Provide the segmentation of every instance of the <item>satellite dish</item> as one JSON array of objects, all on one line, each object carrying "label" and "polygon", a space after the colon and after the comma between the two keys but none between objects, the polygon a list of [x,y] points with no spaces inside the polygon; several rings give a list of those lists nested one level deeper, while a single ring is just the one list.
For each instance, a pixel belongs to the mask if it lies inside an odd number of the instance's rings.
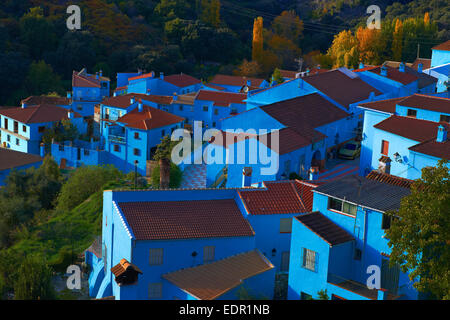
[{"label": "satellite dish", "polygon": [[243,91],[247,93],[249,91],[249,87],[248,86],[244,86]]}]

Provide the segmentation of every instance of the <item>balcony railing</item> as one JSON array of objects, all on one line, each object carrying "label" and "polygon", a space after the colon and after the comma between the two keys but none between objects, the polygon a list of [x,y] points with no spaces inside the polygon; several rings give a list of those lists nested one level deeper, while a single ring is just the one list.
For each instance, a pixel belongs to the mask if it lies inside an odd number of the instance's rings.
[{"label": "balcony railing", "polygon": [[109,135],[109,141],[112,142],[116,143],[125,144],[126,140],[125,142],[125,137],[123,136],[113,135]]},{"label": "balcony railing", "polygon": [[[327,282],[333,285],[363,297],[373,300],[378,300],[378,291],[380,290],[374,289],[369,289],[365,284],[349,279],[347,279],[337,275],[329,273],[328,276]],[[388,293],[385,299],[390,300],[394,300],[398,298],[398,296],[390,293]]]}]

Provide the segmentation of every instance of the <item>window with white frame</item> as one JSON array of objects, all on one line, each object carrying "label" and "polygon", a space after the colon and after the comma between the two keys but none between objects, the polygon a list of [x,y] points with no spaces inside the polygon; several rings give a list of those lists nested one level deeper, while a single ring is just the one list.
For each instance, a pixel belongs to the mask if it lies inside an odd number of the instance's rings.
[{"label": "window with white frame", "polygon": [[162,265],[163,263],[163,248],[151,248],[149,252],[149,264],[152,265]]},{"label": "window with white frame", "polygon": [[205,246],[203,249],[203,262],[205,263],[209,263],[213,261],[214,261],[215,251],[215,247],[213,246]]},{"label": "window with white frame", "polygon": [[335,210],[355,217],[357,212],[357,206],[348,202],[344,201],[331,197],[329,197],[328,205],[328,209]]},{"label": "window with white frame", "polygon": [[162,297],[162,283],[149,283],[148,293],[149,299],[158,299]]},{"label": "window with white frame", "polygon": [[303,248],[303,252],[302,267],[312,271],[315,271],[316,269],[316,252],[308,249],[307,248]]}]

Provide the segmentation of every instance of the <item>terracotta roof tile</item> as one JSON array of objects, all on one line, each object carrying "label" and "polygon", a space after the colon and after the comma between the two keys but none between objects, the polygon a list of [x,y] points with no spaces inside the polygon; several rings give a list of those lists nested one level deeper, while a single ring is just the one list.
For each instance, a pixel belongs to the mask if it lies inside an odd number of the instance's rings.
[{"label": "terracotta roof tile", "polygon": [[447,40],[447,41],[436,46],[431,49],[433,50],[437,50],[450,51],[450,40]]},{"label": "terracotta roof tile", "polygon": [[39,156],[32,154],[20,152],[9,149],[4,148],[0,148],[0,171],[6,170],[31,164],[43,161],[43,159]]},{"label": "terracotta roof tile", "polygon": [[285,214],[307,212],[311,210],[313,193],[310,191],[314,188],[299,181],[283,181],[281,182],[264,182],[265,190],[259,190],[261,189],[239,191],[239,193],[250,214],[256,215]]},{"label": "terracotta roof tile", "polygon": [[131,269],[137,272],[138,273],[142,274],[142,272],[138,267],[133,264],[129,263],[126,259],[121,259],[119,263],[113,267],[111,268],[111,272],[116,276],[114,277],[119,277],[125,273],[128,269]]},{"label": "terracotta roof tile", "polygon": [[180,74],[165,76],[163,80],[174,85],[181,88],[201,83],[202,82],[198,79],[189,75],[181,73],[182,74]]},{"label": "terracotta roof tile", "polygon": [[364,103],[360,104],[359,106],[366,108],[377,110],[394,114],[396,111],[396,106],[400,101],[404,100],[404,96],[399,98],[387,99]]},{"label": "terracotta roof tile", "polygon": [[205,90],[200,90],[197,96],[196,95],[196,100],[209,101],[213,101],[215,106],[222,106],[226,107],[233,103],[236,104],[245,104],[244,100],[247,98],[247,94],[237,93],[225,92],[221,92]]},{"label": "terracotta roof tile", "polygon": [[437,112],[448,113],[450,114],[450,98],[431,96],[420,94],[414,94],[403,99],[399,104],[403,106],[423,109]]},{"label": "terracotta roof tile", "polygon": [[106,98],[102,103],[103,105],[120,108],[127,109],[131,104],[131,98],[134,97],[136,102],[139,99],[146,101],[153,102],[159,104],[163,104],[167,105],[171,104],[173,100],[173,96],[151,95],[143,94],[129,93],[129,94]]},{"label": "terracotta roof tile", "polygon": [[450,160],[450,140],[446,140],[446,141],[441,143],[436,141],[436,137],[431,139],[423,142],[409,148],[409,150],[420,153],[432,156],[438,158]]},{"label": "terracotta roof tile", "polygon": [[325,241],[331,246],[347,242],[354,240],[353,236],[345,230],[333,222],[320,212],[311,212],[295,217],[295,218],[309,229],[320,237]]},{"label": "terracotta roof tile", "polygon": [[[387,70],[387,78],[398,82],[406,85],[407,84],[411,83],[418,80],[418,76],[415,75],[407,72],[402,72],[395,68],[390,67],[386,66]],[[382,67],[379,66],[368,69],[368,71],[380,75],[381,73],[381,68]],[[359,70],[355,70],[355,72],[365,71],[363,70],[365,69],[361,69]]]},{"label": "terracotta roof tile", "polygon": [[166,126],[179,123],[185,120],[183,118],[175,115],[168,112],[145,105],[144,104],[141,112],[136,108],[126,114],[117,120],[117,122],[124,123],[129,127],[145,130],[149,130]]},{"label": "terracotta roof tile", "polygon": [[302,78],[302,79],[322,92],[346,108],[351,104],[360,101],[368,99],[372,91],[376,96],[383,93],[361,80],[359,77],[353,78],[350,77],[338,69],[314,75]]},{"label": "terracotta roof tile", "polygon": [[70,105],[71,103],[71,99],[63,97],[43,96],[31,96],[27,98],[22,100],[21,102],[31,106],[32,105],[38,105],[42,104],[51,105]]},{"label": "terracotta roof tile", "polygon": [[249,223],[243,216],[233,199],[222,199],[218,200],[167,201],[145,202],[123,202],[118,204],[121,209],[137,240],[157,240],[180,239],[205,238],[238,237],[253,236],[254,232]]},{"label": "terracotta roof tile", "polygon": [[[28,106],[24,108],[19,107],[1,110],[0,108],[0,114],[26,124],[33,123],[40,123],[60,121],[68,118],[68,110],[64,108],[53,105],[39,105],[35,106]],[[82,117],[78,112],[73,112],[75,118],[80,118]]]},{"label": "terracotta roof tile", "polygon": [[100,80],[95,78],[95,76],[87,76],[86,74],[82,74],[74,71],[73,73],[72,80],[72,86],[75,87],[89,87],[100,88],[101,84]]},{"label": "terracotta roof tile", "polygon": [[398,135],[418,142],[424,142],[433,138],[437,137],[438,127],[440,124],[446,127],[449,132],[450,130],[450,125],[447,124],[418,119],[394,115],[380,122],[373,127],[375,128]]},{"label": "terracotta roof tile", "polygon": [[241,86],[239,87],[246,85],[248,80],[252,81],[251,82],[251,86],[258,87],[260,87],[264,79],[252,78],[248,78],[244,76],[234,76],[218,74],[209,82],[216,85],[222,85]]},{"label": "terracotta roof tile", "polygon": [[217,298],[234,288],[240,285],[244,280],[275,268],[258,250],[254,250],[226,258],[221,260],[199,266],[180,270],[162,275],[163,278],[195,297],[202,300],[212,300]]},{"label": "terracotta roof tile", "polygon": [[413,182],[415,181],[408,179],[404,178],[373,170],[366,177],[366,179],[368,179],[393,185],[402,187],[406,188],[410,188]]},{"label": "terracotta roof tile", "polygon": [[411,68],[414,68],[412,69],[417,70],[420,63],[422,63],[423,66],[422,69],[423,70],[429,69],[431,66],[431,59],[419,58],[418,58],[412,63]]}]

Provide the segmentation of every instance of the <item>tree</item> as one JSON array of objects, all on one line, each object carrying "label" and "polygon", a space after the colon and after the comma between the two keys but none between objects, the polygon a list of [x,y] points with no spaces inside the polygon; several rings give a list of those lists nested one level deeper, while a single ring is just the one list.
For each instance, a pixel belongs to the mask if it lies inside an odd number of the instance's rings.
[{"label": "tree", "polygon": [[205,23],[209,25],[217,28],[220,24],[220,1],[218,0],[201,0],[200,4],[201,4],[200,20]]},{"label": "tree", "polygon": [[280,69],[276,68],[275,69],[272,75],[272,79],[278,84],[283,83],[284,81],[284,80],[281,73]]},{"label": "tree", "polygon": [[402,53],[403,35],[403,25],[400,19],[396,19],[395,25],[395,29],[393,34],[392,49],[392,56],[395,61],[401,61],[402,57]]},{"label": "tree", "polygon": [[274,33],[284,38],[291,40],[294,45],[298,47],[300,39],[301,39],[303,31],[303,23],[297,15],[294,10],[284,11],[272,21],[272,29]]},{"label": "tree", "polygon": [[257,62],[260,63],[263,57],[263,18],[261,17],[257,17],[254,21],[253,32],[252,53],[252,60]]},{"label": "tree", "polygon": [[359,56],[357,48],[358,44],[357,40],[350,30],[345,30],[334,36],[332,44],[327,53],[333,61],[333,67],[337,68],[342,66],[349,67],[353,67],[357,65],[359,61]]},{"label": "tree", "polygon": [[25,256],[18,269],[17,275],[17,279],[14,284],[14,298],[17,300],[50,300],[55,298],[55,293],[51,281],[52,275],[52,271],[46,263],[39,258],[31,256]]},{"label": "tree", "polygon": [[170,169],[172,148],[176,145],[176,142],[171,140],[170,136],[167,135],[161,139],[161,143],[158,145],[154,155],[154,160],[159,161],[160,181],[160,188],[165,189],[169,188],[170,180],[170,175],[171,167]]},{"label": "tree", "polygon": [[260,76],[262,72],[260,67],[257,61],[249,61],[245,59],[243,61],[233,73],[236,75],[244,76],[249,77],[258,77]]},{"label": "tree", "polygon": [[27,75],[25,81],[25,87],[27,91],[30,95],[40,95],[55,91],[60,92],[64,92],[60,77],[53,72],[53,68],[42,60],[32,63],[30,67]]},{"label": "tree", "polygon": [[392,249],[390,260],[391,265],[399,264],[403,272],[409,272],[410,279],[415,281],[413,285],[419,292],[430,293],[437,299],[450,299],[450,216],[449,212],[450,204],[450,184],[449,161],[441,160],[436,167],[427,167],[422,170],[422,177],[413,184],[410,195],[402,199],[399,212],[388,212],[389,216],[398,217],[392,221],[390,229],[386,230],[386,236],[389,240],[388,244]]},{"label": "tree", "polygon": [[362,61],[367,64],[371,64],[376,65],[382,63],[382,52],[383,54],[385,44],[382,38],[381,30],[377,29],[371,29],[360,27],[356,31],[356,36],[358,43],[358,47],[359,57],[360,61]]}]

